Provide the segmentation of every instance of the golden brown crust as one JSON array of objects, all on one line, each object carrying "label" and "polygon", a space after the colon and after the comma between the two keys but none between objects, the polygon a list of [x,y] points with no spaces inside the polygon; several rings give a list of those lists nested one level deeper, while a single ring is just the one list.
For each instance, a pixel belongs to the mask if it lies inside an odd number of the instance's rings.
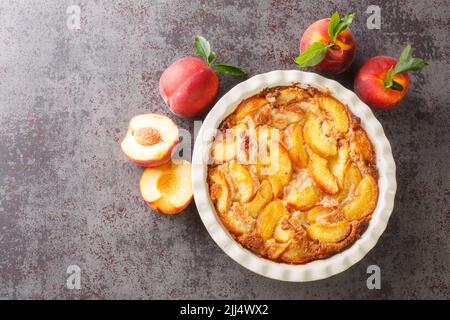
[{"label": "golden brown crust", "polygon": [[[237,186],[229,192],[233,202],[230,206],[222,206],[219,215],[221,221],[239,243],[259,256],[275,261],[293,264],[301,264],[331,256],[351,246],[366,230],[377,200],[378,186],[363,178],[368,176],[373,181],[377,181],[377,173],[375,153],[373,146],[358,118],[351,113],[348,107],[325,91],[293,84],[265,89],[259,93],[242,101],[236,110],[220,124],[221,132],[243,124],[246,129],[242,147],[235,157],[209,166],[207,181],[210,187],[210,195],[218,211],[218,205],[228,203],[223,191],[211,177],[215,170],[220,169],[227,181],[238,179],[247,189]],[[314,131],[306,132],[309,138],[304,140],[301,133],[309,116],[319,120],[319,128],[315,126]],[[244,166],[249,173],[229,172],[234,169],[230,164],[235,163],[239,153],[246,154]],[[320,190],[321,184],[337,178],[339,192],[325,192]],[[278,133],[282,148],[281,153],[271,157],[273,145],[279,146],[275,138]],[[260,140],[259,132],[260,128],[270,128],[268,141]],[[269,164],[263,161],[259,150],[269,150]],[[272,173],[262,169],[271,168],[276,160],[281,162]],[[253,191],[253,197],[243,197],[238,194],[244,191]],[[256,192],[265,180],[265,194]],[[310,190],[318,190],[319,194],[312,194]],[[321,150],[320,156],[312,150]],[[311,173],[312,168],[320,169]],[[338,151],[329,149],[337,147]]]}]

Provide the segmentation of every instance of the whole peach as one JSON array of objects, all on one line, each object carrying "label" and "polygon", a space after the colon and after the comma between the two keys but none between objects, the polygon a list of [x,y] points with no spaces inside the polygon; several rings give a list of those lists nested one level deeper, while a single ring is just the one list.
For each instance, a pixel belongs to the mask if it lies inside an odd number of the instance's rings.
[{"label": "whole peach", "polygon": [[[349,28],[339,33],[334,44],[328,48],[325,57],[323,61],[313,67],[316,70],[320,72],[326,72],[334,74],[338,74],[343,72],[350,66],[353,61],[355,56],[356,44],[354,38]],[[326,44],[332,43],[328,33],[328,26],[330,22],[331,18],[325,18],[317,21],[310,25],[305,31],[300,41],[300,51],[302,52],[308,48],[313,42],[318,42],[328,45]]]},{"label": "whole peach", "polygon": [[161,75],[159,84],[161,94],[169,109],[178,116],[187,117],[191,117],[196,116],[204,112],[214,101],[217,95],[219,86],[219,81],[215,72],[201,59],[194,57],[186,57],[173,62]]},{"label": "whole peach", "polygon": [[399,104],[408,90],[409,84],[409,76],[406,72],[395,74],[393,80],[398,83],[403,87],[401,91],[395,90],[391,88],[386,88],[384,84],[388,71],[391,67],[396,68],[397,60],[388,56],[376,56],[366,61],[359,70],[355,78],[354,85],[355,92],[360,98],[360,99],[373,108],[380,109],[389,109],[393,108]]}]

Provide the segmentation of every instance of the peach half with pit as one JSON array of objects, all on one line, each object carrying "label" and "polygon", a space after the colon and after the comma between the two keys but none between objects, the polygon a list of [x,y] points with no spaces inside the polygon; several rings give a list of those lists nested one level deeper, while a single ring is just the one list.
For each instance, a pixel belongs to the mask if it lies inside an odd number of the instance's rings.
[{"label": "peach half with pit", "polygon": [[143,167],[155,167],[170,161],[172,149],[176,146],[179,141],[179,133],[177,125],[169,118],[163,115],[155,114],[144,114],[133,117],[130,122],[127,134],[121,144],[121,149],[130,160]]}]

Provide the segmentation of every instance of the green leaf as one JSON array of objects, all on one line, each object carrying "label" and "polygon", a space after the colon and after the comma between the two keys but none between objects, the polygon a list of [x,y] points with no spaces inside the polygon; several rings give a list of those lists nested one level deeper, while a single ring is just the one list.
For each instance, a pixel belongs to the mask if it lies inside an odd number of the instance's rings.
[{"label": "green leaf", "polygon": [[243,69],[239,67],[231,65],[220,63],[214,65],[214,68],[218,73],[227,74],[238,76],[241,76],[246,75],[246,71]]},{"label": "green leaf", "polygon": [[410,57],[411,46],[408,44],[402,52],[394,69],[395,73],[400,73],[410,71],[418,71],[422,69],[427,66],[428,66],[428,64],[424,59],[418,58]]},{"label": "green leaf", "polygon": [[397,63],[395,70],[395,73],[400,73],[410,71],[419,71],[425,67],[429,64],[424,60],[420,58],[411,58],[403,64]]},{"label": "green leaf", "polygon": [[314,66],[320,63],[324,58],[327,50],[332,44],[327,45],[319,42],[314,42],[305,50],[298,56],[296,57],[294,61],[301,67],[309,67]]},{"label": "green leaf", "polygon": [[328,26],[328,34],[331,40],[332,39],[334,38],[334,31],[336,27],[340,21],[341,20],[340,17],[339,13],[336,10],[331,17],[330,22]]},{"label": "green leaf", "polygon": [[332,42],[336,41],[338,35],[343,31],[349,27],[355,16],[355,12],[349,12],[341,19],[338,12],[336,12],[332,15],[328,28],[328,33]]},{"label": "green leaf", "polygon": [[208,62],[209,57],[211,53],[211,50],[209,42],[203,37],[198,35],[197,34],[194,38],[194,45],[198,55],[199,55],[202,57]]},{"label": "green leaf", "polygon": [[209,65],[211,65],[215,62],[216,58],[216,53],[213,51],[211,51],[210,55],[208,57],[207,61]]},{"label": "green leaf", "polygon": [[392,66],[388,71],[386,75],[386,79],[384,81],[384,87],[386,88],[390,88],[393,84],[393,80],[394,70]]},{"label": "green leaf", "polygon": [[399,58],[398,63],[402,63],[401,64],[405,63],[408,59],[411,50],[411,46],[409,43],[404,49],[401,54]]}]

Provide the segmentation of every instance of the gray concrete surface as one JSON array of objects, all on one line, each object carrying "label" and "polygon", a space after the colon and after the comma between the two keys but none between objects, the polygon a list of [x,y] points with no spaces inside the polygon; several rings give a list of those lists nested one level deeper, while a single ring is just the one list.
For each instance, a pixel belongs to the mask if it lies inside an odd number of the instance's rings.
[{"label": "gray concrete surface", "polygon": [[[0,6],[0,298],[88,299],[145,298],[265,298],[287,299],[322,298],[403,299],[450,298],[450,245],[449,100],[450,7],[448,1],[246,1],[55,1],[4,1]],[[350,71],[334,78],[351,89],[354,73],[364,60],[377,54],[398,55],[405,42],[413,43],[415,55],[426,58],[431,64],[423,73],[411,75],[412,85],[402,105],[394,111],[376,113],[391,143],[398,168],[398,191],[394,211],[386,231],[375,248],[359,263],[347,271],[329,279],[312,283],[285,283],[263,278],[246,270],[227,257],[208,235],[193,204],[180,216],[164,216],[151,211],[139,196],[138,181],[142,169],[127,161],[120,151],[119,142],[125,135],[128,121],[133,115],[152,111],[170,115],[158,91],[158,80],[165,67],[176,59],[193,53],[192,39],[195,32],[207,37],[223,60],[246,67],[251,75],[278,69],[296,69],[293,62],[301,34],[310,23],[319,18],[328,16],[335,10],[357,10],[358,17],[352,26],[358,45],[358,56]],[[377,2],[382,8],[382,30],[366,29],[366,7]],[[373,263],[379,265],[382,273],[382,290],[368,290],[366,286],[366,268]],[[68,30],[66,9],[71,3],[81,6],[81,30]],[[74,264],[81,267],[81,290],[66,289],[67,267]],[[230,77],[221,77],[220,96],[242,80]],[[192,131],[194,121],[173,117],[179,126]]]}]

